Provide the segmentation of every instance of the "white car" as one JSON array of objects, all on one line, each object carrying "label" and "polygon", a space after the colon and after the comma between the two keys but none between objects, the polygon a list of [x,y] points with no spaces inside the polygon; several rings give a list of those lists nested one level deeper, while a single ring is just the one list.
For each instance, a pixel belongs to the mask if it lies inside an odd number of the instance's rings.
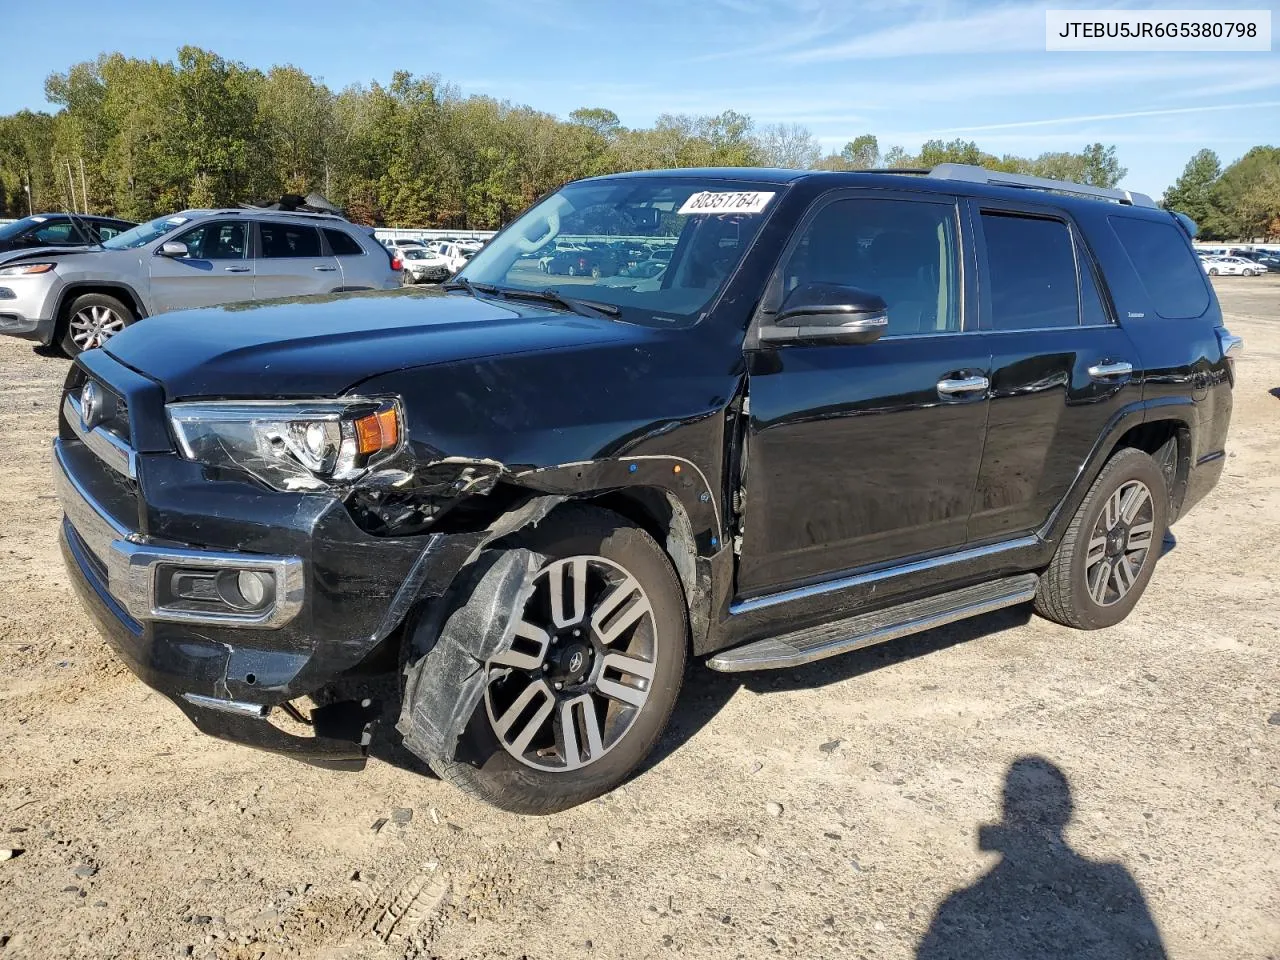
[{"label": "white car", "polygon": [[458,247],[465,253],[473,254],[479,251],[483,246],[483,241],[475,239],[458,240]]},{"label": "white car", "polygon": [[417,283],[427,281],[440,281],[446,279],[456,271],[447,258],[422,246],[400,247],[403,263],[403,282],[408,283]]},{"label": "white car", "polygon": [[1231,257],[1207,257],[1202,259],[1202,266],[1206,273],[1212,276],[1222,275],[1227,276],[1252,276],[1261,271],[1259,265],[1241,258]]},{"label": "white car", "polygon": [[451,274],[455,273],[463,267],[473,254],[465,250],[459,242],[449,241],[440,244],[437,249],[437,254],[447,262]]}]

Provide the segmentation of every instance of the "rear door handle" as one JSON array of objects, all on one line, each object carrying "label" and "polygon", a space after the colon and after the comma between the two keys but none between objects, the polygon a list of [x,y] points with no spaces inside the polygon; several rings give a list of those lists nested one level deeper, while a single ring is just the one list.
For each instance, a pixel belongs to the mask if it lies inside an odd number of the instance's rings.
[{"label": "rear door handle", "polygon": [[316,271],[323,272],[335,272],[337,268],[332,266],[319,265],[312,268]]},{"label": "rear door handle", "polygon": [[989,387],[989,379],[985,376],[968,376],[970,377],[950,378],[940,380],[937,384],[937,390],[940,396],[947,398],[961,397],[980,392],[985,392]]},{"label": "rear door handle", "polygon": [[1110,381],[1131,376],[1133,372],[1133,365],[1125,361],[1115,361],[1103,360],[1089,367],[1087,372],[1091,378],[1097,381]]},{"label": "rear door handle", "polygon": [[250,272],[251,268],[246,266],[229,266],[224,268],[225,272],[232,273],[246,273]]}]

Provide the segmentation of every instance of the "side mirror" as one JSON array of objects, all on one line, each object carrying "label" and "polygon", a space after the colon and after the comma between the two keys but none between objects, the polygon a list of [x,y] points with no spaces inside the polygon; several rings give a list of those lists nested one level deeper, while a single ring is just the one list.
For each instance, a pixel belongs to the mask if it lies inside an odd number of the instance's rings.
[{"label": "side mirror", "polygon": [[184,258],[189,256],[189,250],[185,243],[178,241],[166,241],[158,251],[159,255],[172,258]]},{"label": "side mirror", "polygon": [[786,297],[777,315],[760,329],[760,340],[765,343],[816,342],[867,344],[879,339],[888,329],[887,305],[880,296],[857,288],[836,284],[812,282],[798,286]]}]

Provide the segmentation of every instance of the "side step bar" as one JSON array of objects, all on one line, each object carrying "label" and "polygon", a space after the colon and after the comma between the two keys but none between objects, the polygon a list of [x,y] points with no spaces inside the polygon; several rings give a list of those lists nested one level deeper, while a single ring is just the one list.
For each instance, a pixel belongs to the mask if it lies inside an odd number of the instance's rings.
[{"label": "side step bar", "polygon": [[977,585],[765,639],[721,652],[708,660],[707,665],[720,672],[737,672],[794,667],[913,634],[1031,600],[1039,583],[1037,574],[1024,574]]}]

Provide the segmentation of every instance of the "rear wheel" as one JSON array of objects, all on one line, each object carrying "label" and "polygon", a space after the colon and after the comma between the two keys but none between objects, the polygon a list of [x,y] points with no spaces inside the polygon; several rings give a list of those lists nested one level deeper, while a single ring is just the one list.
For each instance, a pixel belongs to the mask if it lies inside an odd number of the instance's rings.
[{"label": "rear wheel", "polygon": [[86,350],[102,346],[110,338],[121,331],[136,319],[131,309],[118,299],[105,294],[89,293],[77,297],[70,305],[61,342],[62,349],[72,358]]},{"label": "rear wheel", "polygon": [[1117,452],[1101,471],[1073,518],[1046,572],[1041,577],[1035,600],[1036,611],[1050,620],[1081,629],[1097,629],[1120,623],[1136,605],[1152,576],[1167,526],[1168,496],[1164,474],[1153,458],[1138,449],[1124,448]]},{"label": "rear wheel", "polygon": [[513,544],[546,555],[547,561],[531,578],[532,588],[511,649],[486,662],[486,690],[460,739],[454,760],[430,762],[438,775],[500,808],[527,814],[550,814],[590,800],[616,787],[643,761],[660,737],[676,701],[684,671],[688,629],[683,594],[666,554],[645,531],[612,512],[585,506],[563,507]]}]

